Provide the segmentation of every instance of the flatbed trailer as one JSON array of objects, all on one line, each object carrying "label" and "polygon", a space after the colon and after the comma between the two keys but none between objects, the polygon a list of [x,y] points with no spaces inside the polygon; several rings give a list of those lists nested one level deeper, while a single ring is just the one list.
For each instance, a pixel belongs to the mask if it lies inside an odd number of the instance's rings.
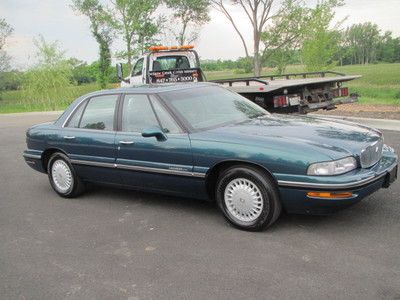
[{"label": "flatbed trailer", "polygon": [[328,110],[336,108],[336,105],[355,102],[357,101],[358,95],[354,93],[350,94],[347,87],[342,87],[343,83],[362,77],[359,75],[348,75],[336,72],[327,71],[325,72],[314,72],[296,73],[276,75],[270,75],[255,77],[235,78],[229,79],[211,80],[211,82],[215,82],[244,96],[252,101],[269,110],[284,113],[306,113],[320,109],[326,109]]}]

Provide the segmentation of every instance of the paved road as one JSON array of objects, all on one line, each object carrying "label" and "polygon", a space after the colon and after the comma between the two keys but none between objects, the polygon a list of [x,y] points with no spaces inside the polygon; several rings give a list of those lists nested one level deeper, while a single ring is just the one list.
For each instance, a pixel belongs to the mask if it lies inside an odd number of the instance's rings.
[{"label": "paved road", "polygon": [[322,112],[327,114],[323,114],[319,111],[311,114],[315,115],[320,117],[338,119],[341,119],[353,122],[357,122],[368,126],[373,127],[380,129],[394,131],[400,131],[400,120],[381,119],[367,118],[354,117],[354,116],[351,117],[347,116],[333,115],[329,114],[330,112],[331,111],[326,112],[324,111]]},{"label": "paved road", "polygon": [[[30,124],[45,121],[55,116],[38,114],[26,116],[0,116],[0,299],[7,299],[182,299],[227,299],[250,298],[268,299],[283,298],[313,299],[332,298],[363,299],[400,299],[400,180],[389,189],[381,190],[350,209],[329,217],[283,215],[270,230],[259,233],[242,232],[229,226],[212,203],[106,188],[96,188],[77,199],[68,200],[58,197],[51,189],[45,175],[34,172],[22,161],[21,154],[25,146],[24,131]],[[388,132],[385,140],[400,153],[400,132]]]}]

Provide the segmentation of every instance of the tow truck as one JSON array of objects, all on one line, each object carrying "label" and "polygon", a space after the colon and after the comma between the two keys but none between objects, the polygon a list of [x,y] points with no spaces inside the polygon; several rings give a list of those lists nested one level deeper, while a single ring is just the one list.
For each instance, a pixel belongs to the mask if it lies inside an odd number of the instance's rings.
[{"label": "tow truck", "polygon": [[[348,87],[343,86],[344,83],[362,77],[358,75],[351,75],[330,71],[322,71],[320,72],[311,72],[236,78],[213,80],[209,81],[223,86],[238,93],[271,112],[280,113],[299,113],[304,114],[321,109],[329,110],[335,109],[336,105],[357,102],[359,96],[355,93],[350,93]],[[192,45],[182,46],[151,46],[147,52],[136,60],[129,76],[123,79],[122,64],[117,64],[117,74],[122,86],[131,86],[145,84],[161,84],[181,82],[198,82],[207,81],[206,77],[200,66],[199,56]]]}]

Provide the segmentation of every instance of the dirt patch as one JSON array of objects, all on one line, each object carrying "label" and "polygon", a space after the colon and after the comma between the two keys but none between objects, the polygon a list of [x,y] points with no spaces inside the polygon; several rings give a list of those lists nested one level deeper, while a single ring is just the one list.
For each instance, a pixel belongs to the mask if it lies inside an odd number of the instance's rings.
[{"label": "dirt patch", "polygon": [[355,103],[346,104],[338,105],[336,109],[328,111],[320,110],[316,113],[324,115],[335,115],[353,117],[371,118],[382,119],[391,119],[400,120],[400,105],[367,105]]}]

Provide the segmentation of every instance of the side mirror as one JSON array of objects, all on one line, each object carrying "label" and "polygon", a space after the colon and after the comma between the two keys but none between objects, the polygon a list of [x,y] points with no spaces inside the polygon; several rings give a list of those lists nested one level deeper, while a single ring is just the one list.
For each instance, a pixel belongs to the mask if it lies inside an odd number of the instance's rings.
[{"label": "side mirror", "polygon": [[159,141],[163,141],[167,140],[167,137],[160,127],[156,126],[142,130],[142,136],[145,137],[157,137],[155,138]]},{"label": "side mirror", "polygon": [[123,76],[123,72],[122,63],[117,63],[116,66],[116,70],[118,79],[121,81],[125,80],[124,79]]}]

